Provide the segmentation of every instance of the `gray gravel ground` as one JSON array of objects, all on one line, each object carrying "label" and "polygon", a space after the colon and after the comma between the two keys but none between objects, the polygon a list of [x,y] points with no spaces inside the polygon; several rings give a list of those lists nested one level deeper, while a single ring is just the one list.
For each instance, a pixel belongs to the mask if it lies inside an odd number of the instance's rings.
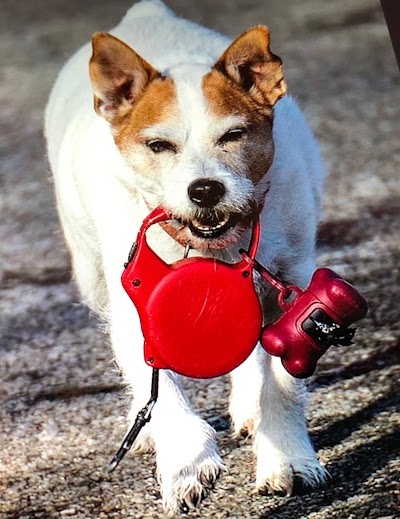
[{"label": "gray gravel ground", "polygon": [[[290,89],[299,99],[321,144],[331,174],[327,184],[324,219],[320,232],[320,264],[330,266],[357,284],[370,303],[370,314],[360,327],[355,347],[328,351],[311,383],[309,426],[314,444],[332,476],[324,489],[305,492],[300,489],[293,497],[260,496],[253,493],[254,468],[250,442],[232,440],[227,413],[227,379],[188,383],[195,404],[218,430],[218,440],[229,470],[219,481],[215,491],[191,517],[348,519],[369,518],[400,518],[399,486],[399,345],[400,179],[399,75],[378,0],[246,0],[189,2],[170,0],[169,5],[185,16],[233,36],[252,26],[263,22],[272,29],[273,50],[283,58]],[[2,0],[0,22],[1,75],[0,88],[1,151],[0,192],[0,310],[1,488],[0,518],[19,519],[72,517],[86,519],[164,517],[153,473],[153,455],[128,457],[111,477],[105,469],[124,433],[128,398],[112,359],[107,337],[80,303],[76,290],[69,282],[69,263],[56,216],[42,137],[42,113],[51,86],[64,60],[96,31],[112,27],[130,5],[130,1]]]}]

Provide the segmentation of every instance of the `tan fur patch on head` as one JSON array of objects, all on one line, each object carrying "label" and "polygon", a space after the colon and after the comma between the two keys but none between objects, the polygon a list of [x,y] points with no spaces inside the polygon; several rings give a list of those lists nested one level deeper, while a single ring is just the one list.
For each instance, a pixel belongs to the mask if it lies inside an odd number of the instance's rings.
[{"label": "tan fur patch on head", "polygon": [[146,89],[144,93],[138,100],[126,116],[116,121],[113,125],[113,132],[115,141],[122,154],[127,153],[130,147],[134,144],[142,144],[150,138],[143,135],[143,131],[148,128],[174,118],[178,118],[178,110],[175,86],[173,79],[160,76],[152,81]]},{"label": "tan fur patch on head", "polygon": [[251,96],[218,70],[214,69],[204,77],[202,86],[209,112],[214,116],[220,118],[228,117],[233,115],[242,117],[245,121],[244,126],[247,131],[243,141],[231,143],[231,155],[229,149],[225,149],[225,156],[224,160],[231,169],[237,169],[235,162],[235,151],[239,151],[241,156],[241,166],[245,167],[247,176],[256,184],[264,176],[272,163],[274,151],[272,136],[272,127],[273,109],[268,106],[260,106]]},{"label": "tan fur patch on head", "polygon": [[265,118],[272,115],[272,108],[269,106],[261,106],[254,101],[246,92],[229,79],[220,71],[214,69],[204,77],[203,84],[203,90],[209,102],[213,112],[217,115],[224,116],[235,114],[242,115],[249,118],[253,118],[255,123],[262,123]]},{"label": "tan fur patch on head", "polygon": [[149,83],[161,74],[148,63],[132,49],[122,41],[109,33],[94,33],[92,40],[93,52],[89,66],[89,70],[94,96],[94,105],[96,112],[110,122],[125,115],[130,111],[132,106],[140,96]]}]

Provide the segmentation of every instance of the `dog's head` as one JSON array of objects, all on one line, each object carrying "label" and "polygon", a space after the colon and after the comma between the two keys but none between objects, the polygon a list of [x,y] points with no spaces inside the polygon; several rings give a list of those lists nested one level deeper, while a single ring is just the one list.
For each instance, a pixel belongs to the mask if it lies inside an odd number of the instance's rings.
[{"label": "dog's head", "polygon": [[111,124],[115,142],[126,162],[133,170],[132,178],[125,181],[139,188],[149,208],[163,206],[175,219],[164,228],[179,242],[200,250],[225,248],[236,241],[261,209],[268,186],[266,174],[273,160],[274,148],[272,133],[273,106],[286,92],[281,60],[269,50],[269,30],[261,25],[246,32],[231,44],[213,66],[201,64],[179,65],[161,74],[127,45],[110,34],[98,33],[93,36],[93,55],[90,62],[90,73],[95,99],[95,110]]}]

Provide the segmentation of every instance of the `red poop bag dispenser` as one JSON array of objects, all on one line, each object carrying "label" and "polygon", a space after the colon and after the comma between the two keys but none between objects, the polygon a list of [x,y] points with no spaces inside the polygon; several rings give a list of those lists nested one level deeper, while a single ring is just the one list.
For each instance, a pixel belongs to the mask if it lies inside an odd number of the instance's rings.
[{"label": "red poop bag dispenser", "polygon": [[268,353],[281,357],[283,366],[293,377],[304,378],[309,377],[314,373],[318,359],[322,356],[331,345],[350,345],[356,329],[348,328],[349,325],[365,316],[368,309],[365,299],[358,293],[354,287],[328,268],[320,268],[315,271],[308,288],[304,291],[295,286],[287,287],[297,294],[292,302],[285,302],[283,292],[279,293],[278,301],[284,313],[277,321],[264,329],[261,336],[261,344]]},{"label": "red poop bag dispenser", "polygon": [[[157,207],[144,221],[132,248],[122,276],[122,284],[138,311],[144,338],[144,361],[153,368],[150,400],[138,414],[136,420],[107,469],[112,472],[132,446],[143,426],[150,420],[152,410],[158,398],[159,369],[164,368],[194,378],[206,378],[219,376],[229,372],[246,360],[261,337],[261,344],[268,353],[281,357],[283,365],[292,376],[303,378],[313,374],[318,360],[331,345],[350,345],[355,331],[348,326],[367,314],[367,303],[355,288],[329,269],[317,269],[308,288],[303,291],[298,286],[286,286],[255,260],[260,237],[259,218],[254,221],[251,241],[248,252],[242,251],[242,260],[235,264],[228,264],[213,258],[185,258],[168,266],[148,245],[145,234],[149,227],[172,218],[162,209]],[[252,274],[254,269],[269,283],[279,291],[278,301],[284,313],[276,322],[262,329],[262,310],[255,288]]]}]

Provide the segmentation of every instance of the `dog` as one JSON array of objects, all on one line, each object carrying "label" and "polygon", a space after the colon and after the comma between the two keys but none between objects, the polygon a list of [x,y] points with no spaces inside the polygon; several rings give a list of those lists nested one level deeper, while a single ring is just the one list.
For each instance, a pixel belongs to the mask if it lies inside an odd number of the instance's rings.
[{"label": "dog", "polygon": [[[149,245],[168,263],[181,259],[186,246],[193,248],[193,254],[235,263],[240,257],[238,250],[249,243],[249,226],[259,212],[263,231],[257,259],[286,282],[306,288],[315,268],[315,237],[319,218],[324,169],[316,141],[295,100],[288,95],[281,59],[270,51],[270,33],[264,25],[251,28],[232,42],[219,34],[178,17],[159,0],[145,0],[131,7],[118,26],[108,33],[99,33],[67,62],[54,85],[45,114],[45,131],[59,215],[71,256],[74,275],[84,302],[108,323],[115,356],[134,395],[130,417],[132,421],[148,399],[152,369],[143,362],[143,341],[138,315],[120,283],[121,272],[133,239],[146,215],[159,205],[174,217],[168,223],[149,229]],[[259,345],[245,362],[230,374],[232,387],[229,409],[235,435],[252,435],[257,463],[255,484],[258,491],[291,493],[295,477],[312,487],[324,482],[326,472],[317,459],[307,432],[304,414],[306,389],[302,381],[292,378],[282,366],[279,358],[270,357]],[[160,374],[160,396],[151,421],[142,431],[135,445],[136,451],[154,448],[164,508],[170,515],[199,503],[224,469],[213,428],[193,411],[183,391],[179,375],[164,369]],[[266,323],[274,321],[278,315],[277,292],[255,279]],[[171,310],[171,318],[179,319],[179,307]]]}]

